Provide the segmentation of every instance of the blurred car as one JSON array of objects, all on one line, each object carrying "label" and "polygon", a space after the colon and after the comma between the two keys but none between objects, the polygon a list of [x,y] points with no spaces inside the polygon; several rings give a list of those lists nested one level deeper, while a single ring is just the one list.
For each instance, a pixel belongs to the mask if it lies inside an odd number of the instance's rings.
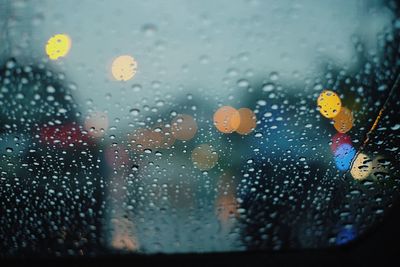
[{"label": "blurred car", "polygon": [[98,250],[102,229],[101,219],[104,207],[103,199],[104,191],[101,174],[103,169],[99,164],[101,157],[95,141],[84,131],[71,90],[65,83],[64,76],[44,68],[44,66],[21,66],[13,59],[9,59],[0,70],[1,93],[0,99],[1,134],[0,143],[2,148],[1,181],[2,192],[1,197],[1,255],[27,255],[39,252],[50,255],[66,255],[89,254]]}]

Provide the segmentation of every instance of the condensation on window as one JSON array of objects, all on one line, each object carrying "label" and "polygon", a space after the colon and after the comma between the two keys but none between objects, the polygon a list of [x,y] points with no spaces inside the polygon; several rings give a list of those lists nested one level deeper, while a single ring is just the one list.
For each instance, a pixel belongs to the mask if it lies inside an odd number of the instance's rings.
[{"label": "condensation on window", "polygon": [[190,1],[177,0],[127,1],[79,1],[44,0],[37,3],[24,0],[1,0],[0,8],[0,255],[5,257],[36,256],[90,256],[125,253],[172,253],[325,248],[350,243],[382,220],[385,213],[399,196],[399,172],[400,120],[397,109],[400,103],[399,79],[400,8],[395,1],[378,0],[292,1],[288,0]]}]

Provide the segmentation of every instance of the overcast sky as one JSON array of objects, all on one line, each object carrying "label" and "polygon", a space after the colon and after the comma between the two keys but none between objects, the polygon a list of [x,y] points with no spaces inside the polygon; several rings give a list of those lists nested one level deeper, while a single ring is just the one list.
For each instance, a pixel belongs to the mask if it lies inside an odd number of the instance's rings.
[{"label": "overcast sky", "polygon": [[[358,37],[365,42],[368,52],[377,53],[377,34],[389,30],[392,16],[389,10],[381,7],[380,1],[346,0],[321,1],[317,0],[295,1],[286,0],[266,1],[249,0],[193,1],[174,0],[138,1],[122,0],[116,1],[42,0],[39,5],[31,2],[26,5],[18,4],[25,1],[16,1],[12,7],[17,26],[13,26],[12,43],[16,47],[22,43],[24,36],[29,47],[22,49],[22,57],[45,61],[44,47],[49,37],[58,33],[67,33],[72,38],[72,49],[66,58],[50,63],[66,73],[68,80],[76,83],[79,89],[77,95],[84,104],[88,99],[92,108],[109,112],[110,117],[124,117],[131,107],[140,107],[142,98],[156,99],[171,93],[172,95],[190,91],[196,94],[196,88],[202,88],[199,92],[211,96],[210,101],[226,97],[228,92],[236,96],[237,81],[243,78],[250,79],[268,77],[271,72],[277,72],[281,80],[297,80],[301,82],[305,78],[322,76],[321,63],[329,57],[339,65],[351,67],[355,55],[354,38]],[[124,83],[114,81],[110,74],[110,65],[114,57],[123,54],[130,54],[138,61],[138,72],[132,80]],[[138,92],[131,89],[133,84],[140,84],[143,88]],[[20,34],[29,30],[28,34]]]}]

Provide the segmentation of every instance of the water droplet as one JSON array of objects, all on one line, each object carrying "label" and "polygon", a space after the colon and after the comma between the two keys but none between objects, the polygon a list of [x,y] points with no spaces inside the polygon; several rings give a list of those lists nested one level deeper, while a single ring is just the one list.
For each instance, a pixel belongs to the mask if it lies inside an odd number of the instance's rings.
[{"label": "water droplet", "polygon": [[150,37],[156,34],[157,30],[157,27],[153,24],[152,24],[148,23],[150,24],[144,24],[141,29],[142,31],[145,35],[145,36]]},{"label": "water droplet", "polygon": [[244,88],[249,86],[249,81],[245,79],[240,79],[239,81],[238,79],[237,85],[240,87]]},{"label": "water droplet", "polygon": [[139,170],[139,166],[135,164],[133,166],[132,164],[131,170],[134,171],[138,171]]},{"label": "water droplet", "polygon": [[275,89],[275,85],[272,83],[268,83],[264,85],[263,84],[262,90],[265,92],[270,92],[274,90]]},{"label": "water droplet", "polygon": [[135,108],[131,109],[129,110],[131,111],[129,111],[132,116],[138,116],[140,114],[140,110]]}]

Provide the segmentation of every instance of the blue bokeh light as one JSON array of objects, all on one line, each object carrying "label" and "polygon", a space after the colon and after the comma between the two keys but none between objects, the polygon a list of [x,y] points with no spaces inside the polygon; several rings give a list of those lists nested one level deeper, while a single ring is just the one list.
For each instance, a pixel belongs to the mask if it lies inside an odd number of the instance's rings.
[{"label": "blue bokeh light", "polygon": [[356,154],[356,149],[355,151],[354,147],[349,144],[345,143],[345,144],[340,145],[335,152],[334,156],[335,158],[335,162],[338,169],[342,171],[347,171],[350,167],[352,161]]},{"label": "blue bokeh light", "polygon": [[349,228],[342,228],[338,234],[336,238],[336,244],[338,245],[342,245],[347,243],[355,239],[356,237],[356,233],[353,227]]}]

